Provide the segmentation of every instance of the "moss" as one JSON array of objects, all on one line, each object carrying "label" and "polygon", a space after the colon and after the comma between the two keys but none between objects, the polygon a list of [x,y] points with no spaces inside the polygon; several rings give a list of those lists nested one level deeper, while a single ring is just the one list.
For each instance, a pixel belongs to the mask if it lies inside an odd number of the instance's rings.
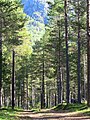
[{"label": "moss", "polygon": [[80,111],[88,108],[86,104],[82,103],[84,104],[76,104],[78,103],[72,104],[67,104],[63,103],[65,104],[59,104],[58,106],[54,107],[54,110],[58,111],[61,110],[65,110],[69,112]]}]

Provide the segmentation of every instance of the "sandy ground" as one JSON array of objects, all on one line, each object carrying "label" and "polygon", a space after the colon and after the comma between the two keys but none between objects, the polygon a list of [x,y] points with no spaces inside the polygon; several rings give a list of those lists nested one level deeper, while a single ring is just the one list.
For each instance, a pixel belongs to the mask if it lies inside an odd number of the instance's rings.
[{"label": "sandy ground", "polygon": [[75,113],[75,112],[70,113],[64,112],[66,113],[62,112],[56,112],[52,110],[44,110],[42,111],[37,113],[29,111],[20,112],[18,116],[18,120],[90,120],[90,116],[83,116],[80,114]]}]

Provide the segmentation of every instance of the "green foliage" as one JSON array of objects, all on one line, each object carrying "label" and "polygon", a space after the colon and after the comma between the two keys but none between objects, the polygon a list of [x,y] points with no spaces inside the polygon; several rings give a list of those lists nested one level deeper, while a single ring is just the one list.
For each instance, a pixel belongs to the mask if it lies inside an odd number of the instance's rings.
[{"label": "green foliage", "polygon": [[0,110],[0,120],[13,120],[17,119],[16,115],[16,111],[8,110]]},{"label": "green foliage", "polygon": [[[27,26],[30,19],[23,11],[23,6],[21,5],[21,1],[15,0],[11,1],[13,0],[7,1],[9,0],[1,0],[0,3],[0,24],[2,24],[2,29],[1,27],[0,31],[2,34],[2,58],[2,77],[3,81],[2,86],[6,101],[4,102],[4,106],[11,106],[10,95],[11,97],[11,89],[10,91],[12,72],[11,74],[12,64],[12,51],[14,48],[15,54],[15,62],[16,70],[15,68],[17,75],[16,73],[16,81],[21,80],[21,78],[25,78],[26,78],[25,74],[23,76],[22,68],[23,69],[25,69],[26,69],[26,66],[22,67],[22,66],[24,59],[22,58],[28,58],[30,55],[32,51],[30,39],[31,39],[31,35],[28,30]],[[18,88],[19,85],[17,83],[19,82],[16,82],[17,87],[15,88]],[[21,74],[18,75],[18,73],[19,73]],[[23,77],[20,78],[20,76],[21,76]],[[25,72],[25,70],[24,70],[24,74]],[[19,57],[16,56],[18,55]],[[17,94],[17,89],[16,91]],[[8,99],[8,103],[7,101]]]},{"label": "green foliage", "polygon": [[[58,85],[58,79],[61,80],[62,89],[63,89],[62,94],[63,100],[66,100],[66,57],[65,34],[65,24],[64,1],[62,0],[54,0],[54,3],[49,5],[51,5],[49,11],[48,10],[49,20],[47,27],[43,24],[42,17],[40,17],[41,23],[36,21],[33,21],[35,20],[28,17],[27,17],[25,13],[23,13],[23,6],[22,6],[20,1],[16,0],[1,0],[0,3],[0,23],[2,23],[2,27],[0,31],[2,34],[2,39],[3,43],[2,47],[3,55],[3,83],[2,85],[5,98],[9,100],[9,104],[5,100],[5,106],[7,106],[11,105],[10,101],[11,97],[11,89],[10,87],[12,74],[11,76],[12,62],[12,49],[16,50],[15,51],[15,94],[16,99],[20,101],[21,97],[22,97],[22,104],[19,105],[23,108],[27,106],[26,105],[27,99],[30,103],[30,108],[34,107],[39,108],[40,106],[41,82],[42,84],[43,70],[44,70],[45,94],[48,98],[50,100],[49,105],[50,103],[49,107],[52,107],[55,101],[55,95],[58,96],[58,86],[60,87],[60,84]],[[83,98],[85,86],[84,85],[84,69],[83,56],[84,52],[86,55],[86,4],[84,0],[80,1],[80,5],[79,8],[78,8],[78,4],[74,0],[70,0],[72,1],[68,3],[67,13],[68,13],[68,35],[69,57],[69,61],[70,83],[70,93],[72,93],[72,97],[75,97],[77,100],[77,87],[78,89],[77,80],[77,61],[78,55],[77,57],[78,50],[77,41],[78,29],[78,25],[80,26],[80,30],[81,58],[81,75],[82,97]],[[66,110],[72,111],[76,111],[84,108],[86,106],[83,104],[80,105],[76,104],[70,104],[68,105],[60,105],[55,108],[55,110],[61,109]],[[77,17],[78,13],[78,9],[79,9],[80,9],[80,23],[78,22]],[[34,95],[31,95],[34,90]],[[34,100],[35,104],[31,102]],[[28,95],[27,97],[27,92],[29,92]],[[57,97],[56,99],[56,104],[57,102]],[[44,68],[43,67],[43,62],[44,64]],[[34,96],[35,98],[31,99]],[[46,101],[48,100],[45,97]],[[16,103],[14,104],[17,104],[17,100]],[[37,11],[36,14],[38,14]]]},{"label": "green foliage", "polygon": [[70,112],[81,111],[88,108],[86,104],[82,103],[84,104],[76,104],[78,103],[72,104],[67,104],[63,103],[65,104],[59,104],[58,106],[54,107],[54,110],[57,111],[64,110]]}]

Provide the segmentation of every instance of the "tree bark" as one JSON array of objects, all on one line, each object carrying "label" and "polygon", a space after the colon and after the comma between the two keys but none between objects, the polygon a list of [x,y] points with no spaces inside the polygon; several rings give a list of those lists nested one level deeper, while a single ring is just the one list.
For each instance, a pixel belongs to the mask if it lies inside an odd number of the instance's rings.
[{"label": "tree bark", "polygon": [[86,101],[86,97],[87,89],[86,91],[87,79],[87,57],[85,51],[83,57],[84,69],[84,89],[83,90],[84,98]]},{"label": "tree bark", "polygon": [[29,96],[28,95],[28,72],[27,74],[28,70],[26,73],[26,86],[27,92],[26,90],[27,94],[27,110],[29,109],[29,105],[28,102],[29,104],[28,100]]},{"label": "tree bark", "polygon": [[46,108],[48,108],[48,92],[47,90],[46,97],[46,101],[47,99],[46,104]]},{"label": "tree bark", "polygon": [[13,49],[12,58],[12,108],[13,110],[15,105],[14,100],[14,88],[15,76],[15,53]]},{"label": "tree bark", "polygon": [[42,110],[45,106],[45,92],[44,81],[45,77],[44,79],[45,75],[44,67],[45,69],[44,58],[44,49],[43,52],[43,66],[42,64],[43,70],[42,80],[41,89],[41,108]]},{"label": "tree bark", "polygon": [[23,77],[22,83],[21,86],[22,84],[21,89],[21,106],[24,110],[25,106],[25,81]]},{"label": "tree bark", "polygon": [[18,108],[20,108],[20,101],[21,93],[20,95],[21,85],[21,81],[22,80],[18,79],[18,85],[19,83],[18,88]]},{"label": "tree bark", "polygon": [[90,1],[88,0],[87,1],[87,75],[88,73],[87,78],[87,104],[89,108],[90,106],[90,11],[89,13],[90,9]]},{"label": "tree bark", "polygon": [[81,77],[80,72],[81,74],[80,69],[81,68],[80,61],[80,13],[79,4],[79,0],[78,1],[78,62],[77,66],[78,80],[78,103],[81,103],[81,92],[80,94],[81,90]]},{"label": "tree bark", "polygon": [[58,91],[57,89],[58,97],[58,104],[61,103],[62,99],[61,101],[61,91],[62,93],[61,84],[61,60],[60,62],[61,58],[60,60],[61,55],[60,52],[61,52],[60,49],[61,45],[60,41],[61,43],[60,38],[60,23],[59,26],[59,49],[58,54],[59,52],[58,57],[58,71],[57,75],[58,73],[57,83],[57,87]]},{"label": "tree bark", "polygon": [[54,96],[55,96],[55,107],[57,105],[57,101],[56,98],[57,100],[56,94],[56,92]]},{"label": "tree bark", "polygon": [[67,0],[64,0],[65,4],[64,2],[65,8],[65,34],[66,48],[66,99],[67,105],[69,102],[70,91],[69,84],[69,62],[68,49],[68,29],[67,16]]},{"label": "tree bark", "polygon": [[2,20],[0,20],[0,31],[1,29],[0,34],[0,109],[1,107],[1,103],[2,91]]}]

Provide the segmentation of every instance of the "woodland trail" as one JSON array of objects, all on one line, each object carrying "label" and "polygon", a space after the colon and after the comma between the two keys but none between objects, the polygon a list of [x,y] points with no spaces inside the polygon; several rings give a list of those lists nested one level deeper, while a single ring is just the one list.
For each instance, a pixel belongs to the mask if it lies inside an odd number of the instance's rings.
[{"label": "woodland trail", "polygon": [[58,112],[51,110],[44,110],[40,112],[35,113],[37,112],[26,111],[22,112],[20,112],[18,116],[18,120],[90,120],[90,116],[84,116],[81,114],[79,114],[75,112],[69,113],[71,112]]}]

